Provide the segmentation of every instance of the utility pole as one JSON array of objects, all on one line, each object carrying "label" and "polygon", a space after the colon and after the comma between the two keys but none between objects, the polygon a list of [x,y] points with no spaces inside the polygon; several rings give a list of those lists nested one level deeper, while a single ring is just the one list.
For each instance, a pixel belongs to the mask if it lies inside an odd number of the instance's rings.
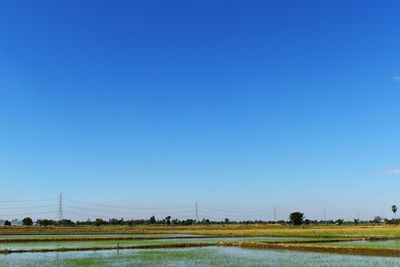
[{"label": "utility pole", "polygon": [[63,219],[63,215],[62,202],[62,193],[60,193],[59,198],[59,202],[58,215],[58,219],[61,220]]},{"label": "utility pole", "polygon": [[326,221],[326,209],[324,209],[323,212],[324,221]]},{"label": "utility pole", "polygon": [[274,211],[273,209],[274,215],[274,221],[276,222],[277,221],[277,217],[276,206],[274,206]]}]

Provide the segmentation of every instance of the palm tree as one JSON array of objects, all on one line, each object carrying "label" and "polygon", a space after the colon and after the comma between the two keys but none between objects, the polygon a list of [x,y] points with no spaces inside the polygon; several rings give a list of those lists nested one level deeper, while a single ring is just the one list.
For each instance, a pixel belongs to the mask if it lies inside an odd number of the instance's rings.
[{"label": "palm tree", "polygon": [[396,205],[392,205],[392,207],[391,207],[393,214],[394,212],[395,220],[396,218],[397,206]]}]

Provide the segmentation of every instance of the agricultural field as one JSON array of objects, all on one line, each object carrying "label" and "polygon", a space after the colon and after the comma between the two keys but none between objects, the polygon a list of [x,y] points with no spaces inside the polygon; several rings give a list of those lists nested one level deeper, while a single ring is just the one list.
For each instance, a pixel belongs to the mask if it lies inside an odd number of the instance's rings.
[{"label": "agricultural field", "polygon": [[376,257],[330,254],[308,253],[273,250],[248,250],[236,248],[222,247],[207,247],[205,248],[181,248],[119,251],[115,250],[107,251],[86,252],[40,253],[10,254],[3,256],[2,262],[2,266],[20,266],[24,267],[33,266],[49,267],[56,266],[170,266],[219,266],[223,267],[228,266],[303,266],[342,266],[363,267],[368,266],[381,267],[400,266],[400,259],[389,257]]},{"label": "agricultural field", "polygon": [[377,237],[400,238],[400,227],[396,225],[385,225],[381,224],[375,225],[347,225],[343,226],[333,225],[322,225],[294,226],[274,224],[218,224],[214,225],[171,226],[163,225],[139,225],[131,227],[127,226],[74,226],[70,227],[64,226],[52,226],[42,227],[36,226],[28,227],[22,226],[0,227],[0,238],[6,238],[11,235],[52,235],[61,236],[65,235],[72,236],[83,235],[87,236],[92,235],[99,236],[114,235],[135,235],[140,236],[175,235],[201,235],[224,236],[258,236],[301,237],[321,237],[326,238],[349,237]]},{"label": "agricultural field", "polygon": [[400,266],[400,227],[396,226],[370,225],[364,226],[308,226],[296,227],[284,225],[228,225],[158,226],[110,226],[40,227],[36,226],[28,227],[17,226],[0,228],[0,266],[107,266],[114,264],[121,266],[174,266],[178,265],[189,266],[289,266],[319,265],[330,266]]},{"label": "agricultural field", "polygon": [[45,241],[41,240],[25,242],[12,242],[0,243],[0,253],[3,251],[13,251],[17,250],[28,251],[46,249],[62,250],[63,249],[74,249],[72,248],[81,249],[116,248],[122,249],[124,248],[161,246],[189,244],[211,244],[216,245],[222,242],[289,242],[299,240],[309,240],[309,239],[269,237],[229,237],[209,238],[205,236],[200,238],[165,238],[153,239],[153,238],[138,240],[114,240],[111,238],[107,240],[92,240],[66,241]]}]

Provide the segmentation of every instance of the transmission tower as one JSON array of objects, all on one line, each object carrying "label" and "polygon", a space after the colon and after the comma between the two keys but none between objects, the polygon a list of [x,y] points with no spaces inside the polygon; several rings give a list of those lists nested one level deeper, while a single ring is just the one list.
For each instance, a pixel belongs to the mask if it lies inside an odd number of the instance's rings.
[{"label": "transmission tower", "polygon": [[195,219],[197,223],[198,220],[198,204],[196,200],[195,205]]},{"label": "transmission tower", "polygon": [[62,194],[61,192],[59,196],[59,200],[58,215],[58,219],[61,220],[63,219],[63,215],[62,202]]},{"label": "transmission tower", "polygon": [[274,206],[274,211],[273,209],[274,217],[274,221],[277,221],[277,217],[276,206]]}]

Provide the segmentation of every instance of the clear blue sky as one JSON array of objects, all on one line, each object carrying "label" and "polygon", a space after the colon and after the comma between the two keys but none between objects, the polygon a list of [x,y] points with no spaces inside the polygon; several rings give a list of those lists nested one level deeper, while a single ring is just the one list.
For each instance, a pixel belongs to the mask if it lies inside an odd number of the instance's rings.
[{"label": "clear blue sky", "polygon": [[324,208],[334,217],[355,218],[358,211],[367,218],[377,215],[389,216],[391,204],[400,204],[400,26],[399,1],[61,1],[1,1],[0,14],[0,200],[55,198],[60,191],[69,199],[123,205],[163,207],[191,205],[196,200],[203,206],[244,212],[265,209],[271,212],[274,205],[282,213],[297,210],[305,211],[307,217],[320,217]]}]

